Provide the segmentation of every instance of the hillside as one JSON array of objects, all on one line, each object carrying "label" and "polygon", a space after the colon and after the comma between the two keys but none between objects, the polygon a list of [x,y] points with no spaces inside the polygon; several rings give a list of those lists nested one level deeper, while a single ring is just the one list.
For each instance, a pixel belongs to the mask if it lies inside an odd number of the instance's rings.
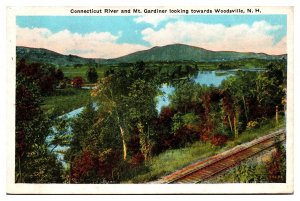
[{"label": "hillside", "polygon": [[197,47],[180,44],[173,44],[169,45],[160,47],[154,47],[148,50],[141,51],[137,52],[121,57],[115,59],[115,61],[120,62],[134,62],[138,60],[149,61],[191,61],[200,62],[221,61],[226,61],[242,59],[250,58],[263,59],[271,60],[279,58],[283,56],[277,56],[269,55],[262,53],[246,53],[226,51],[212,51]]},{"label": "hillside", "polygon": [[16,50],[17,59],[25,58],[27,60],[31,62],[36,62],[47,63],[52,64],[56,66],[70,66],[84,64],[96,63],[101,62],[101,59],[92,59],[84,58],[74,55],[64,55],[47,49],[39,48],[30,48],[28,47],[18,46],[17,45]]},{"label": "hillside", "polygon": [[121,57],[109,59],[92,59],[84,58],[73,55],[63,55],[46,49],[38,48],[18,47],[16,48],[17,58],[24,58],[30,61],[35,62],[51,63],[52,64],[62,66],[70,66],[78,64],[93,64],[97,63],[101,64],[122,63],[134,63],[138,61],[152,62],[156,62],[163,61],[161,62],[184,61],[206,62],[223,61],[230,61],[235,60],[252,58],[259,59],[272,60],[279,59],[287,55],[269,55],[262,53],[248,53],[225,51],[212,51],[197,47],[180,44],[173,44],[160,47],[154,47],[147,50],[135,52]]}]

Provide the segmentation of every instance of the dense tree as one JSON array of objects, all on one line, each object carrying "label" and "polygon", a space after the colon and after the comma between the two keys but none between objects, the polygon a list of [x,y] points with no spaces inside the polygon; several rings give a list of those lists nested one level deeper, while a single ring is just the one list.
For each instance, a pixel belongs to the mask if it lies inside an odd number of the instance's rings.
[{"label": "dense tree", "polygon": [[180,111],[185,114],[186,113],[188,112],[188,108],[193,108],[195,102],[199,101],[200,95],[202,92],[202,87],[198,84],[192,81],[183,81],[185,82],[180,82],[175,85],[175,90],[170,97],[171,106],[178,109]]},{"label": "dense tree", "polygon": [[150,121],[157,116],[156,105],[155,98],[158,92],[157,86],[153,82],[149,81],[147,82],[141,79],[137,79],[130,85],[129,90],[129,95],[125,98],[125,102],[128,107],[128,115],[129,119],[138,129],[139,133],[140,145],[140,149],[144,156],[146,160],[149,158],[151,150],[152,144],[151,139],[150,139],[153,134],[153,130],[151,124],[150,126]]},{"label": "dense tree", "polygon": [[89,104],[79,116],[71,122],[73,136],[71,143],[70,149],[68,150],[65,158],[70,162],[70,181],[73,183],[105,183],[111,181],[118,181],[122,171],[118,170],[123,167],[122,158],[122,142],[119,136],[119,127],[115,124],[114,120],[110,115],[102,113],[100,115],[98,110],[93,104]]},{"label": "dense tree", "polygon": [[56,160],[55,155],[49,153],[48,148],[45,143],[46,138],[50,131],[51,122],[43,114],[40,108],[41,100],[39,89],[30,77],[26,77],[21,73],[17,73],[16,94],[16,147],[15,164],[16,182],[35,183],[51,183],[62,182],[61,174],[62,170],[61,164]]},{"label": "dense tree", "polygon": [[64,74],[62,70],[60,69],[56,69],[55,76],[55,77],[58,81],[62,81],[64,78]]},{"label": "dense tree", "polygon": [[26,77],[33,82],[35,82],[39,88],[41,95],[50,95],[54,90],[59,81],[56,70],[53,66],[43,64],[39,63],[27,63],[25,59],[20,59],[22,60],[17,61],[17,64],[16,73],[22,75]]},{"label": "dense tree", "polygon": [[274,63],[270,63],[267,70],[259,73],[255,72],[240,72],[235,76],[229,78],[223,82],[223,88],[233,103],[233,108],[235,111],[235,118],[238,119],[237,116],[240,116],[238,121],[243,122],[243,127],[245,127],[246,123],[250,121],[257,120],[263,117],[267,118],[275,114],[275,107],[278,106],[283,109],[282,101],[285,96],[286,82],[286,78],[285,67],[284,63]]},{"label": "dense tree", "polygon": [[94,67],[90,67],[87,72],[87,78],[90,83],[96,83],[98,78],[98,75],[96,69]]},{"label": "dense tree", "polygon": [[124,111],[127,106],[121,103],[124,103],[122,94],[126,91],[126,85],[122,86],[122,78],[115,76],[110,76],[101,79],[98,85],[97,91],[95,91],[93,95],[97,96],[100,105],[99,110],[101,114],[98,121],[99,125],[103,120],[104,122],[104,117],[109,115],[111,120],[119,127],[119,135],[122,140],[123,146],[123,159],[126,160],[127,158],[126,132],[127,128],[125,127],[127,126],[126,122],[127,116]]}]

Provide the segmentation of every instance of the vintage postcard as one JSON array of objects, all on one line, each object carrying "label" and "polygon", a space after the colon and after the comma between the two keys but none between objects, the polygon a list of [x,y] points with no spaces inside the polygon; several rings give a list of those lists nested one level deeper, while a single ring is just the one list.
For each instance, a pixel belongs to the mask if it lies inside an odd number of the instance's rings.
[{"label": "vintage postcard", "polygon": [[240,7],[7,7],[7,42],[9,86],[7,145],[7,193],[14,194],[244,194],[271,194],[293,193],[293,17],[293,7]]}]

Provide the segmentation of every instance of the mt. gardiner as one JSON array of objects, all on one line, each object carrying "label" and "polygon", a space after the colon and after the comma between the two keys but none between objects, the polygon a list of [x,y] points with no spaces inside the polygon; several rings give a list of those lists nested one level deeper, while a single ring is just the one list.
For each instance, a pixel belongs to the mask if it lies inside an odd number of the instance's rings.
[{"label": "mt. gardiner", "polygon": [[109,59],[94,58],[94,59],[89,58],[85,58],[74,55],[65,55],[49,50],[41,48],[34,48],[18,46],[16,47],[16,51],[17,59],[25,58],[27,60],[32,62],[36,62],[49,63],[58,66],[69,66],[77,64],[104,64],[127,63],[134,63],[138,61],[151,62],[168,62],[185,61],[204,62],[227,61],[252,58],[256,59],[275,60],[288,57],[286,54],[282,55],[270,55],[263,53],[244,52],[222,51],[215,51],[207,50],[202,48],[181,44],[173,44],[159,47],[153,47],[147,50],[140,51],[129,54],[121,57]]}]

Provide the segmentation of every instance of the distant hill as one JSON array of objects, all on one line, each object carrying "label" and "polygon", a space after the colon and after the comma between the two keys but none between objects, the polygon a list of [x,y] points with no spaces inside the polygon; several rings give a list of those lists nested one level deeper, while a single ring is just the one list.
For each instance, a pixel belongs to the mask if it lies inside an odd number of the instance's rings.
[{"label": "distant hill", "polygon": [[273,56],[275,55],[269,55],[262,53],[246,53],[227,51],[212,51],[197,47],[187,45],[179,44],[171,44],[173,45],[168,45],[160,47],[154,47],[148,50],[141,51],[120,57],[115,59],[115,61],[120,62],[134,62],[139,60],[148,61],[194,61],[198,62],[209,61],[226,61],[242,59],[251,58],[272,60],[280,58],[285,55]]},{"label": "distant hill", "polygon": [[17,46],[16,50],[17,52],[17,58],[24,58],[30,61],[34,62],[38,62],[49,63],[59,66],[70,66],[74,65],[98,63],[100,64],[119,63],[134,63],[138,61],[151,62],[157,62],[188,61],[203,62],[224,61],[228,61],[253,58],[257,59],[274,60],[284,57],[286,58],[287,55],[270,55],[262,53],[243,52],[223,51],[212,51],[197,47],[181,44],[173,44],[160,47],[154,47],[147,50],[135,52],[121,57],[110,59],[92,59],[84,58],[73,55],[64,55],[45,49],[39,48],[35,48],[23,47]]},{"label": "distant hill", "polygon": [[27,60],[31,62],[35,62],[46,63],[52,64],[56,66],[71,66],[83,64],[97,63],[101,62],[102,59],[93,59],[85,58],[74,55],[64,55],[47,49],[41,48],[32,48],[20,46],[16,46],[16,51],[17,59],[25,58]]}]

